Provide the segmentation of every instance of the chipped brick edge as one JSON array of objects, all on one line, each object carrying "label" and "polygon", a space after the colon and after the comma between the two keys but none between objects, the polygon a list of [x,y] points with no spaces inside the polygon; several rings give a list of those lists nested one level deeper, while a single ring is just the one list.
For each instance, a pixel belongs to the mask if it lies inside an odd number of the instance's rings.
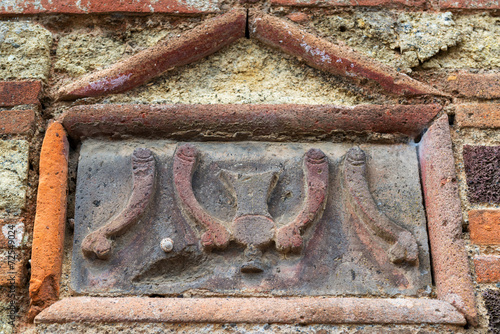
[{"label": "chipped brick edge", "polygon": [[330,324],[440,324],[465,325],[465,319],[454,307],[444,301],[425,299],[386,299],[376,298],[372,299],[352,298],[315,298],[311,297],[295,298],[158,298],[136,297],[110,298],[90,297],[74,297],[61,300],[44,311],[35,319],[36,323],[99,322],[109,323],[118,322],[158,322],[181,323],[264,323],[301,324],[321,323]]},{"label": "chipped brick edge", "polygon": [[423,136],[419,149],[419,156],[429,235],[437,293],[439,299],[449,302],[464,314],[470,324],[474,326],[478,325],[478,316],[475,302],[474,291],[469,270],[468,259],[462,235],[462,213],[455,168],[450,130],[447,115],[443,115],[435,122]]},{"label": "chipped brick edge", "polygon": [[[133,135],[131,136],[183,139],[204,138],[230,140],[240,140],[241,136],[255,140],[284,140],[292,138],[326,137],[337,131],[369,131],[381,133],[397,133],[413,136],[421,133],[428,123],[441,109],[441,105],[395,105],[391,106],[371,105],[360,105],[352,107],[329,105],[298,105],[288,104],[286,105],[98,105],[73,107],[62,116],[61,121],[71,137],[77,139],[87,137]],[[240,137],[234,137],[238,133]]]},{"label": "chipped brick edge", "polygon": [[33,235],[31,266],[31,275],[29,292],[30,296],[30,308],[28,316],[31,320],[42,310],[59,299],[59,287],[62,269],[64,234],[66,215],[68,161],[69,145],[64,128],[60,123],[54,122],[48,127],[43,142],[40,157],[40,169],[36,211]]}]

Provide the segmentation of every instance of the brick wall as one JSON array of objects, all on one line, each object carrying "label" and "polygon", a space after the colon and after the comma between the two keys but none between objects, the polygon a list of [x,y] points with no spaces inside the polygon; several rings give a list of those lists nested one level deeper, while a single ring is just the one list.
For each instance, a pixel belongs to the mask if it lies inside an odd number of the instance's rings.
[{"label": "brick wall", "polygon": [[[175,330],[187,332],[262,332],[361,333],[429,333],[433,332],[500,333],[498,306],[500,302],[500,17],[500,2],[495,0],[352,0],[190,1],[175,0],[155,1],[44,1],[17,0],[0,3],[0,226],[0,332],[13,333],[125,330],[149,332],[156,330]],[[33,291],[39,276],[31,276],[31,252],[46,239],[39,239],[32,250],[37,202],[42,141],[49,126],[71,107],[96,104],[273,104],[278,111],[285,104],[357,106],[370,105],[355,110],[376,110],[380,115],[396,113],[383,105],[428,105],[404,121],[419,126],[384,132],[393,125],[368,118],[367,124],[357,124],[355,119],[343,120],[352,127],[347,135],[335,134],[334,141],[350,140],[359,129],[373,126],[370,131],[380,133],[366,136],[379,142],[394,142],[402,132],[416,146],[428,127],[444,114],[448,115],[462,214],[463,233],[457,237],[465,243],[479,316],[477,322],[469,320],[469,327],[389,324],[383,325],[281,325],[216,325],[184,324],[178,328],[173,325],[134,325],[133,330],[108,324],[33,325],[31,309],[47,307],[33,298],[30,304],[29,290]],[[62,269],[49,268],[40,281],[57,276],[47,292],[37,286],[37,293],[50,302],[73,294],[69,286],[71,248],[78,142],[74,137],[70,140],[66,240],[60,252]],[[91,123],[97,131],[104,131],[99,123]],[[38,203],[47,202],[47,198],[38,198]],[[113,135],[120,138],[120,127]],[[436,297],[434,287],[429,296]]]}]

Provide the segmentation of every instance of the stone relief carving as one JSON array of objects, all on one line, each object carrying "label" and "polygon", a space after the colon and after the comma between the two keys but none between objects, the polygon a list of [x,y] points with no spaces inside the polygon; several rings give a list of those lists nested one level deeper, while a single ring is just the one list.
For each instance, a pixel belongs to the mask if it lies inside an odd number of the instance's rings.
[{"label": "stone relief carving", "polygon": [[[280,144],[231,144],[226,154],[216,149],[218,143],[168,144],[165,153],[159,141],[149,148],[135,148],[128,164],[132,163],[131,194],[127,197],[124,185],[114,187],[127,173],[121,155],[115,156],[116,161],[105,164],[106,158],[83,161],[81,168],[89,171],[79,176],[80,180],[99,179],[78,190],[77,211],[87,227],[75,223],[75,244],[80,246],[82,257],[74,253],[74,283],[76,291],[115,291],[173,293],[199,288],[222,292],[251,288],[258,290],[306,294],[380,292],[379,282],[384,282],[382,290],[413,294],[430,284],[429,260],[421,200],[405,211],[413,214],[417,219],[418,228],[405,228],[413,221],[399,216],[393,211],[387,216],[387,205],[381,207],[379,197],[387,192],[396,195],[396,191],[387,188],[387,181],[394,173],[409,181],[404,172],[392,173],[379,168],[384,164],[393,169],[402,164],[373,154],[384,150],[372,147],[369,163],[365,151],[358,147],[346,149],[337,144],[301,144],[288,146],[281,157],[265,147]],[[107,201],[107,196],[127,200],[124,209],[118,210],[118,204],[105,203],[97,207],[91,203]],[[415,185],[411,184],[402,198],[411,198],[419,185],[417,169],[412,173],[417,176]],[[98,188],[109,179],[114,193]],[[403,155],[414,158],[412,148],[403,148]],[[245,277],[255,277],[261,285],[246,281]],[[99,200],[89,201],[97,190]],[[91,158],[94,153],[90,148],[85,154]],[[113,163],[123,167],[114,170]],[[308,284],[317,287],[311,291]]]},{"label": "stone relief carving", "polygon": [[102,260],[107,260],[110,256],[112,248],[112,238],[120,235],[126,232],[129,227],[137,222],[149,204],[154,191],[156,182],[155,178],[156,172],[155,160],[152,152],[149,149],[139,148],[134,151],[132,158],[133,188],[125,208],[119,214],[114,217],[104,226],[86,236],[82,243],[81,247],[83,254],[87,257],[96,257]]}]

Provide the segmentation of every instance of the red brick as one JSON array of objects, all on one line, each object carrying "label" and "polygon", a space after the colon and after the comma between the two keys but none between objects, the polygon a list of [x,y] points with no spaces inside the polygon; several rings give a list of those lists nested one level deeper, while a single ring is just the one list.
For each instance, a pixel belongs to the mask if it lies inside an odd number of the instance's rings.
[{"label": "red brick", "polygon": [[489,128],[500,128],[500,104],[480,103],[478,104],[465,104],[455,105],[455,110],[456,120],[459,127]]},{"label": "red brick", "polygon": [[439,4],[441,9],[500,9],[500,0],[439,0]]},{"label": "red brick", "polygon": [[12,248],[16,248],[22,245],[22,242],[25,228],[24,227],[24,223],[21,221],[8,221],[0,220],[0,248],[6,249],[10,247]]},{"label": "red brick", "polygon": [[62,87],[57,94],[59,99],[68,100],[84,97],[96,96],[127,91],[142,84],[168,70],[194,62],[215,52],[244,36],[246,20],[246,11],[237,9],[212,19],[207,20],[197,27],[176,38],[161,41],[156,45],[118,63],[107,69],[87,75],[74,82]]},{"label": "red brick", "polygon": [[446,96],[447,94],[439,91],[428,85],[413,79],[406,75],[398,72],[393,68],[357,52],[343,44],[335,44],[307,32],[288,20],[268,15],[252,10],[249,22],[250,37],[255,38],[265,44],[301,59],[310,66],[323,71],[349,78],[368,79],[375,81],[386,91],[395,95],[435,95]]},{"label": "red brick", "polygon": [[473,210],[469,211],[469,221],[470,237],[472,242],[479,245],[496,245],[500,244],[500,210],[495,210],[491,209],[489,210]]},{"label": "red brick", "polygon": [[180,139],[209,138],[233,138],[236,132],[253,139],[269,140],[269,138],[280,138],[284,140],[295,138],[326,137],[337,131],[367,131],[383,133],[398,133],[412,136],[421,133],[431,119],[441,110],[441,106],[436,104],[420,105],[358,105],[353,107],[326,105],[163,105],[109,105],[76,106],[72,108],[62,117],[61,121],[71,137],[78,138],[104,135],[109,136],[128,135],[146,137],[166,137]]},{"label": "red brick", "polygon": [[27,267],[26,269],[27,258],[23,252],[18,250],[8,249],[2,249],[0,252],[0,286],[8,287],[13,286],[20,287],[25,285],[27,276]]},{"label": "red brick", "polygon": [[35,112],[32,110],[4,110],[0,112],[0,134],[27,134],[31,133],[34,129],[35,123]]},{"label": "red brick", "polygon": [[25,104],[35,104],[39,103],[39,99],[41,92],[42,85],[40,81],[13,81],[11,82],[0,82],[0,106],[7,107]]},{"label": "red brick", "polygon": [[419,149],[419,153],[426,211],[433,266],[438,298],[450,302],[465,315],[470,324],[477,324],[477,312],[472,282],[469,271],[468,259],[462,235],[462,213],[455,168],[451,137],[447,115],[442,115],[429,129],[422,138]]},{"label": "red brick", "polygon": [[58,299],[59,295],[59,286],[62,270],[63,249],[66,215],[68,160],[69,146],[64,129],[60,123],[55,122],[48,127],[43,142],[40,157],[39,183],[33,237],[31,268],[31,277],[29,290],[31,302],[28,316],[31,320],[42,310]]},{"label": "red brick", "polygon": [[364,6],[371,7],[375,6],[380,7],[402,7],[423,8],[426,3],[426,0],[272,0],[272,5],[283,6],[305,6],[310,7],[314,6],[323,7],[351,6]]},{"label": "red brick", "polygon": [[500,282],[500,256],[486,255],[482,255],[474,257],[474,262],[477,280],[478,283],[495,283]]},{"label": "red brick", "polygon": [[43,13],[66,14],[81,14],[104,13],[118,12],[133,13],[166,13],[195,14],[217,12],[219,9],[217,1],[213,0],[184,1],[182,0],[164,0],[160,1],[150,0],[141,1],[121,0],[113,1],[81,0],[43,0],[39,1],[33,0],[28,0],[24,1],[13,1],[10,3],[0,5],[0,14],[36,14]]},{"label": "red brick", "polygon": [[492,73],[480,74],[461,71],[460,72],[452,73],[447,76],[444,83],[441,85],[445,86],[447,91],[456,95],[464,97],[472,97],[488,99],[500,98],[500,73]]},{"label": "red brick", "polygon": [[298,23],[303,23],[309,21],[311,17],[307,14],[302,12],[295,12],[287,15],[286,17],[292,21]]},{"label": "red brick", "polygon": [[300,324],[320,323],[333,324],[337,323],[352,324],[420,324],[424,323],[465,325],[464,318],[455,308],[445,302],[429,299],[405,299],[397,298],[391,299],[373,298],[369,299],[357,298],[316,298],[312,297],[294,298],[148,298],[134,297],[112,298],[73,297],[63,299],[41,313],[36,319],[36,323],[101,322],[145,322],[192,323],[271,323]]}]

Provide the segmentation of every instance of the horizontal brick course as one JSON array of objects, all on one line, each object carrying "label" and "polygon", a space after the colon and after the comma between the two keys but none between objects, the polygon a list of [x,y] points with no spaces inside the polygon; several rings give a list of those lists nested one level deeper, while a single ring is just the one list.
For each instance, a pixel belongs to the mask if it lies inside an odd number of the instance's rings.
[{"label": "horizontal brick course", "polygon": [[495,283],[500,282],[500,256],[486,255],[475,256],[474,261],[475,269],[477,278],[477,282],[482,283]]},{"label": "horizontal brick course", "polygon": [[465,325],[464,317],[450,304],[438,300],[424,299],[410,299],[316,298],[312,297],[296,298],[142,298],[138,297],[108,298],[76,297],[61,300],[36,317],[36,323],[98,322],[152,322],[195,323],[271,323],[308,324],[313,323],[376,324],[417,324],[428,323]]},{"label": "horizontal brick course", "polygon": [[439,5],[441,9],[500,9],[500,1],[496,0],[440,0]]},{"label": "horizontal brick course", "polygon": [[40,81],[8,81],[4,82],[0,82],[0,107],[8,107],[25,104],[35,104],[39,103],[39,99],[41,92],[42,85]]},{"label": "horizontal brick course", "polygon": [[424,8],[427,0],[272,0],[272,5],[285,6],[311,6],[325,7],[348,6],[387,7],[401,7]]},{"label": "horizontal brick course", "polygon": [[488,209],[490,210],[473,210],[469,211],[469,221],[470,237],[472,242],[476,244],[483,245],[496,245],[500,244],[500,210]]},{"label": "horizontal brick course", "polygon": [[483,74],[477,73],[472,73],[464,71],[458,71],[460,72],[450,73],[446,78],[443,84],[448,92],[452,93],[459,96],[474,98],[474,97],[479,98],[487,99],[500,98],[500,73],[487,73]]},{"label": "horizontal brick course", "polygon": [[51,13],[74,14],[108,13],[113,12],[146,13],[167,13],[194,14],[215,12],[219,10],[218,4],[218,0],[199,0],[195,1],[175,0],[164,0],[160,1],[148,0],[142,1],[120,0],[112,1],[82,0],[40,0],[42,1],[28,0],[24,1],[16,0],[0,5],[0,14],[28,14]]},{"label": "horizontal brick course", "polygon": [[478,104],[461,104],[455,106],[455,110],[456,120],[459,127],[489,128],[500,128],[500,104],[480,103]]},{"label": "horizontal brick course", "polygon": [[232,138],[239,133],[251,139],[284,140],[292,138],[325,137],[336,131],[367,131],[383,133],[397,133],[409,135],[417,135],[425,128],[430,120],[441,110],[441,106],[436,104],[420,105],[360,105],[352,107],[329,105],[279,105],[274,105],[104,105],[80,106],[72,108],[62,117],[61,121],[71,137],[79,138],[83,137],[129,135],[147,137],[151,136],[188,139],[197,138]]},{"label": "horizontal brick course", "polygon": [[35,124],[35,112],[32,110],[5,110],[0,112],[0,134],[28,134],[32,132],[34,128]]}]

